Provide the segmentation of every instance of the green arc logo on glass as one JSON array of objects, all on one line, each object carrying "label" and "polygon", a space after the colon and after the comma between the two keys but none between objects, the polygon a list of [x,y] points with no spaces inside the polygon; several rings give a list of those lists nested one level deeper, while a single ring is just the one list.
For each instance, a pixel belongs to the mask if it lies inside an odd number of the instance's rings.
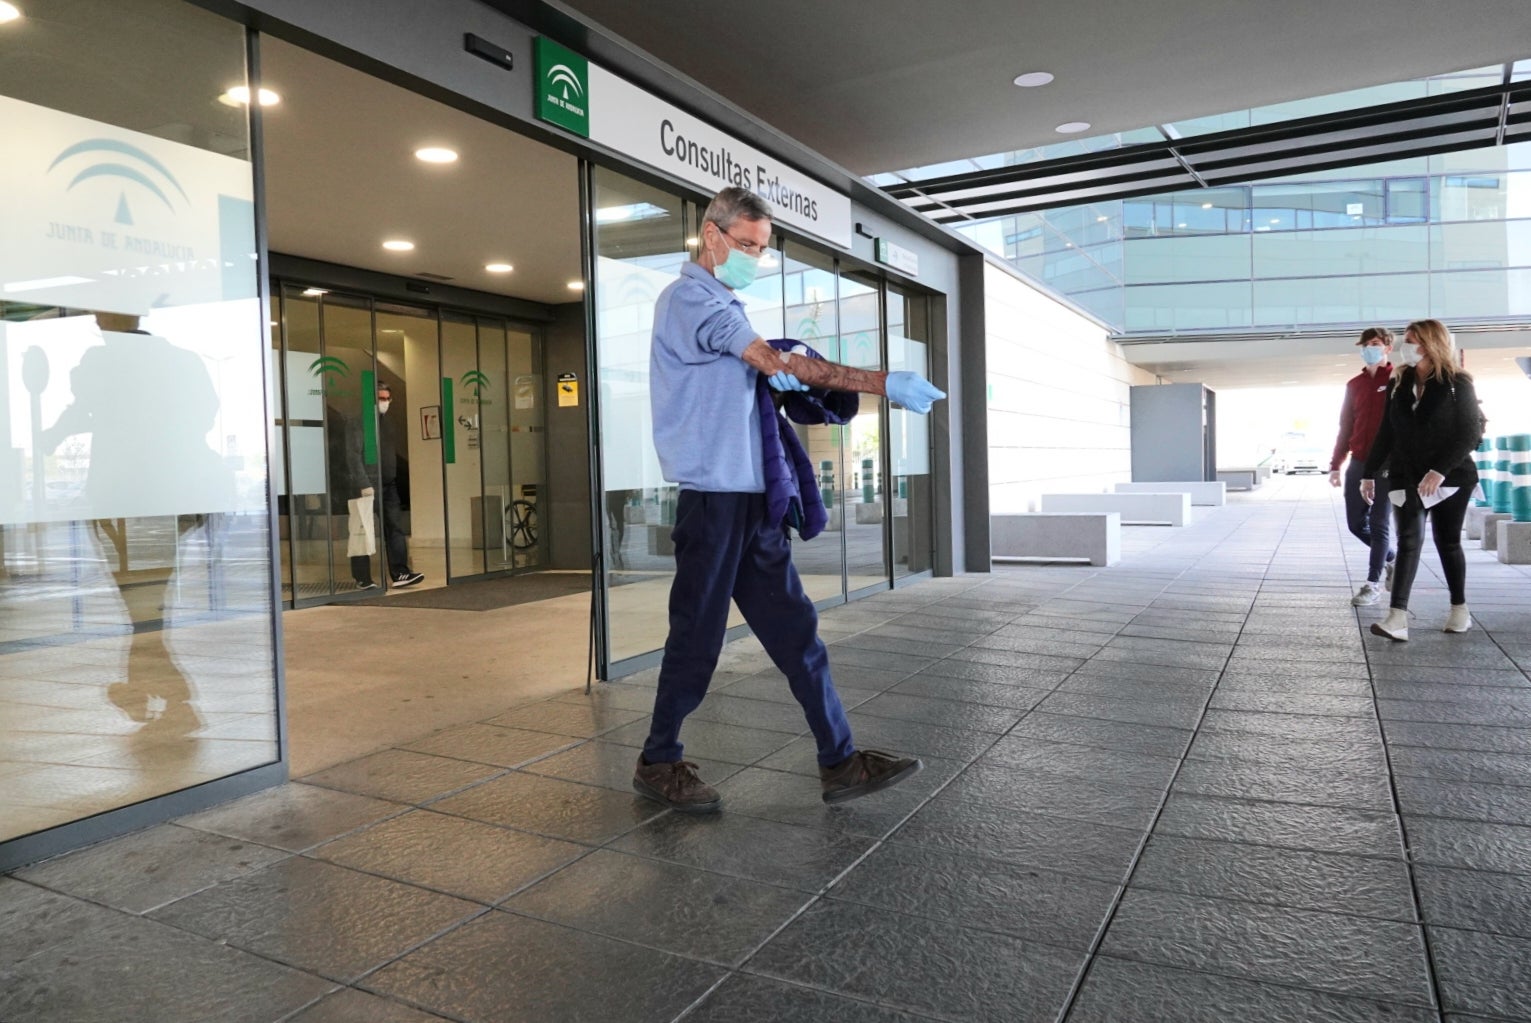
[{"label": "green arc logo on glass", "polygon": [[589,105],[588,100],[589,64],[585,58],[545,37],[534,39],[534,54],[537,79],[535,109],[537,118],[565,129],[585,138],[589,138]]},{"label": "green arc logo on glass", "polygon": [[475,369],[464,373],[460,379],[464,389],[472,387],[475,397],[480,396],[483,390],[489,388],[491,384],[490,379],[484,372]]},{"label": "green arc logo on glass", "polygon": [[344,377],[349,375],[349,369],[346,363],[340,358],[336,356],[321,356],[312,361],[308,367],[312,375],[323,379],[327,377]]}]

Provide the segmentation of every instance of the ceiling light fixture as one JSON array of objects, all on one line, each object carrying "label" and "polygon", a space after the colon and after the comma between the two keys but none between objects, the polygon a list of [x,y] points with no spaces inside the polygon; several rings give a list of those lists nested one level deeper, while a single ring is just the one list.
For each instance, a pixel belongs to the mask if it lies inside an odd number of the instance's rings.
[{"label": "ceiling light fixture", "polygon": [[489,272],[494,273],[510,273],[513,269],[513,265],[505,262],[493,262],[485,265],[484,269]]},{"label": "ceiling light fixture", "polygon": [[315,287],[311,287],[305,289],[302,293],[303,296],[310,297],[317,297],[328,293],[329,290]]},{"label": "ceiling light fixture", "polygon": [[1090,122],[1072,121],[1058,125],[1055,129],[1056,132],[1062,134],[1076,134],[1089,130],[1091,126]]},{"label": "ceiling light fixture", "polygon": [[[230,88],[223,94],[218,97],[219,101],[229,106],[244,106],[250,103],[250,90],[248,86],[238,85]],[[258,90],[259,104],[263,107],[273,106],[281,102],[281,98],[279,94],[272,90],[263,87]]]},{"label": "ceiling light fixture", "polygon": [[1054,81],[1054,74],[1042,71],[1022,73],[1013,79],[1013,85],[1024,88],[1030,88],[1044,86]]},{"label": "ceiling light fixture", "polygon": [[1096,221],[1098,223],[1106,222],[1109,218],[1107,216],[1101,215],[1102,216],[1097,216]]},{"label": "ceiling light fixture", "polygon": [[383,248],[390,251],[405,252],[413,250],[415,247],[414,243],[406,240],[394,239],[390,240],[385,240],[382,244]]},{"label": "ceiling light fixture", "polygon": [[572,291],[582,291],[585,286],[583,281],[576,280],[567,282],[568,289]]},{"label": "ceiling light fixture", "polygon": [[1209,202],[1205,202],[1201,204],[1201,209],[1209,209],[1213,208],[1213,203]]},{"label": "ceiling light fixture", "polygon": [[14,4],[0,0],[0,24],[21,18],[21,11]]},{"label": "ceiling light fixture", "polygon": [[422,147],[414,151],[415,157],[423,162],[441,164],[452,163],[458,159],[458,153],[450,148],[440,147]]}]

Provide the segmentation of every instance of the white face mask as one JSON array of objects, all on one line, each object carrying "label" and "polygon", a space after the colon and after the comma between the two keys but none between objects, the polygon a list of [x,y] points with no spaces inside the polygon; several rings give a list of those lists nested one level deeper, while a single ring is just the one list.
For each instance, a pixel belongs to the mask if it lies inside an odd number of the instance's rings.
[{"label": "white face mask", "polygon": [[380,414],[386,414],[391,406],[391,400],[385,399],[380,399],[378,402],[377,407]]},{"label": "white face mask", "polygon": [[1406,366],[1414,366],[1419,364],[1421,356],[1419,347],[1416,344],[1405,341],[1400,349],[1400,360]]}]

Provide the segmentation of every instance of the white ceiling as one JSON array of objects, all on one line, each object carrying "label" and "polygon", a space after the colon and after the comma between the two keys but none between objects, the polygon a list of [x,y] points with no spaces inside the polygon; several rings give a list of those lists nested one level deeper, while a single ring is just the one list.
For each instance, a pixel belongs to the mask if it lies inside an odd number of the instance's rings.
[{"label": "white ceiling", "polygon": [[[1063,2],[884,0],[868,3],[791,0],[746,4],[698,0],[555,0],[549,4],[601,25],[764,122],[861,175],[1058,142],[1057,124],[1087,121],[1093,136],[1514,60],[1531,53],[1531,4],[1524,0],[1373,0],[1345,3],[1332,0],[1070,0]],[[1017,74],[1041,70],[1055,74],[1054,83],[1022,90],[1011,84]]]},{"label": "white ceiling", "polygon": [[[264,84],[281,95],[282,102],[264,110],[269,247],[274,251],[404,276],[425,272],[451,277],[451,285],[557,305],[579,298],[566,285],[581,276],[577,161],[571,156],[266,35],[261,43]],[[447,146],[460,153],[457,163],[429,165],[413,157],[415,149],[428,145]],[[417,247],[407,254],[384,251],[382,242],[391,237],[413,241]],[[501,260],[515,266],[510,274],[488,273],[483,265]]]}]

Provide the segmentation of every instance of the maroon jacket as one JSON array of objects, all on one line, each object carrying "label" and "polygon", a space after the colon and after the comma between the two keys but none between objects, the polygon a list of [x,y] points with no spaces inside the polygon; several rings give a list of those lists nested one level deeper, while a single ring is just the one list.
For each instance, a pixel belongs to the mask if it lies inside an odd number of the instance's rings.
[{"label": "maroon jacket", "polygon": [[1340,429],[1331,460],[1330,471],[1339,470],[1348,453],[1359,462],[1365,462],[1387,407],[1388,390],[1393,370],[1392,364],[1383,364],[1373,373],[1362,372],[1348,381],[1340,418]]}]

